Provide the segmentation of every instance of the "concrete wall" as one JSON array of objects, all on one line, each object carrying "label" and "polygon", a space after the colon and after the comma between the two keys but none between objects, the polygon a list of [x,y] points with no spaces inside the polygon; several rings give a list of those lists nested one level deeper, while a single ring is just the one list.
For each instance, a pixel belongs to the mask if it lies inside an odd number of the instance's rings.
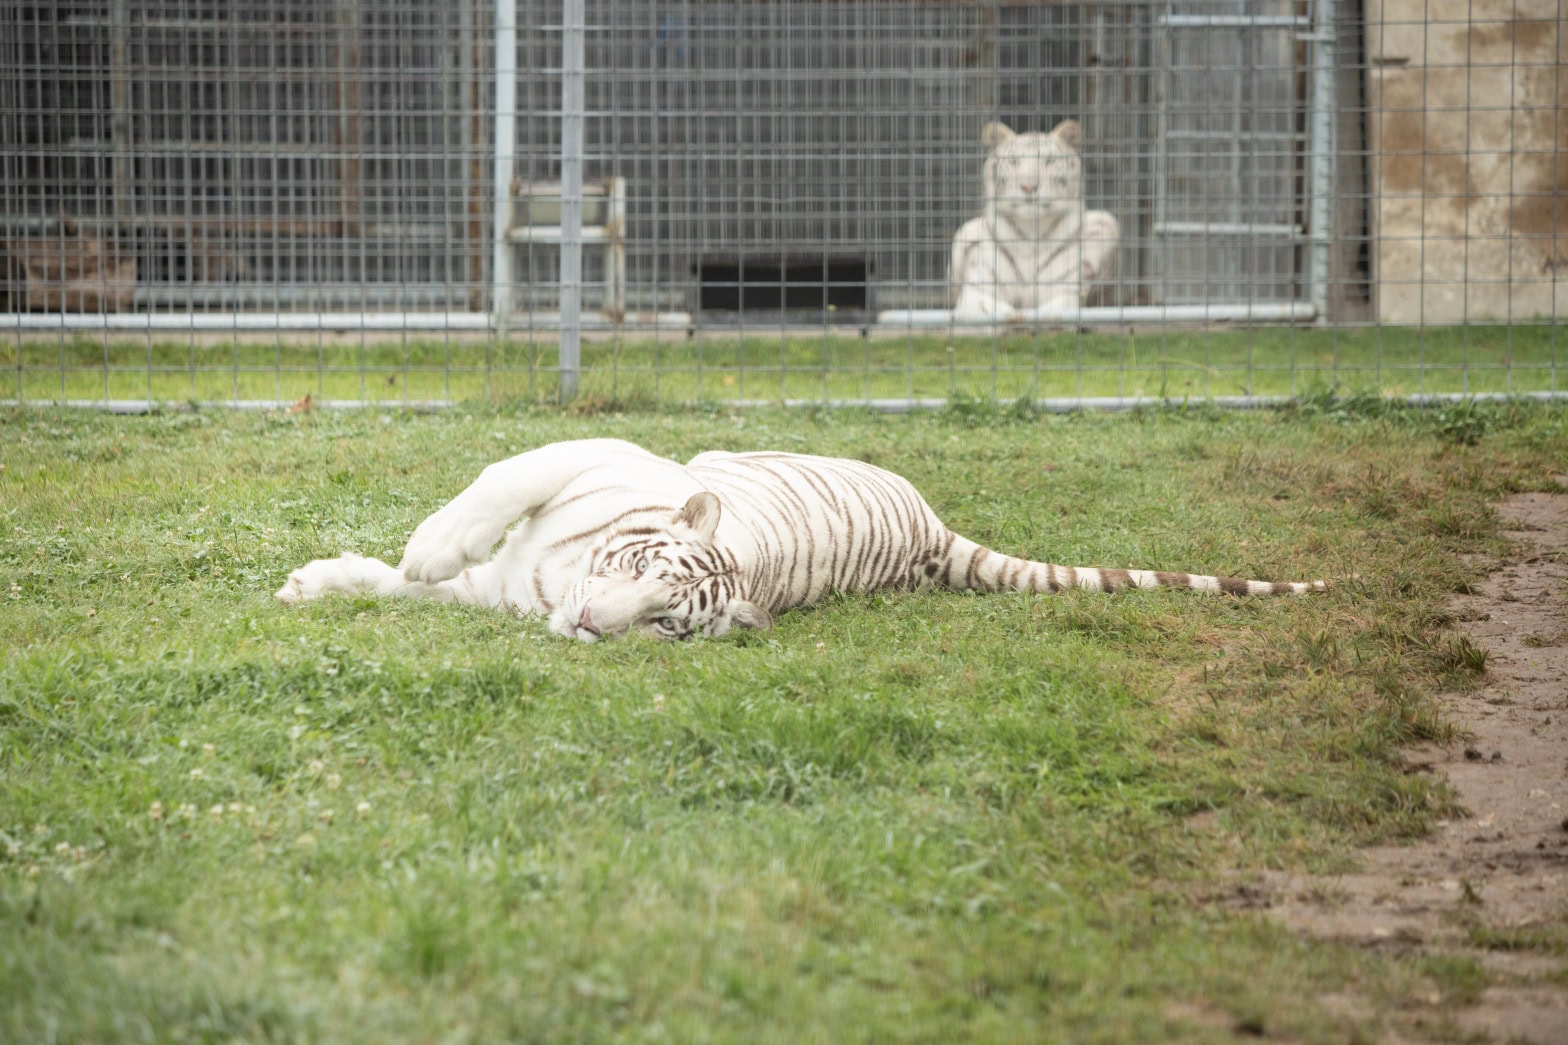
[{"label": "concrete wall", "polygon": [[1568,65],[1568,42],[1560,0],[1366,0],[1375,291],[1378,319],[1391,324],[1450,323],[1568,316]]}]

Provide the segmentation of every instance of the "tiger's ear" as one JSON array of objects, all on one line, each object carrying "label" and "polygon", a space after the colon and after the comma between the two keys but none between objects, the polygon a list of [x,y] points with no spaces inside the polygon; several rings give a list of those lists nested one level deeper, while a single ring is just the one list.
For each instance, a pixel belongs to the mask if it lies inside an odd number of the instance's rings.
[{"label": "tiger's ear", "polygon": [[1015,133],[1006,125],[998,121],[987,122],[982,130],[981,139],[986,146],[993,149],[1015,137]]},{"label": "tiger's ear", "polygon": [[772,622],[771,615],[763,608],[749,601],[741,599],[731,599],[720,614],[715,617],[706,632],[709,637],[720,637],[734,629],[770,630]]},{"label": "tiger's ear", "polygon": [[1075,120],[1069,119],[1061,122],[1050,133],[1065,143],[1075,151],[1079,149],[1081,131],[1079,123]]},{"label": "tiger's ear", "polygon": [[721,516],[721,507],[718,498],[711,492],[704,491],[693,495],[675,514],[672,521],[677,524],[684,524],[692,529],[701,541],[710,541],[713,537]]}]

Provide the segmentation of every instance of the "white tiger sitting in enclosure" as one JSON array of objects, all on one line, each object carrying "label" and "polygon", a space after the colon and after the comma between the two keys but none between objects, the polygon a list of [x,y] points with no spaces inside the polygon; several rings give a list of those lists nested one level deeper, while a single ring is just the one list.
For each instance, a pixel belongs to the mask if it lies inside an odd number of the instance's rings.
[{"label": "white tiger sitting in enclosure", "polygon": [[950,288],[955,296],[954,317],[961,320],[1005,320],[1017,310],[1034,309],[1046,312],[1080,308],[1096,284],[1103,285],[1114,276],[1120,231],[1118,221],[1106,211],[1085,211],[1078,150],[1080,125],[1068,119],[1048,133],[1016,133],[998,121],[987,124],[981,137],[991,151],[983,166],[983,214],[965,223],[954,236],[949,272]]},{"label": "white tiger sitting in enclosure", "polygon": [[959,590],[1054,592],[1073,587],[1095,591],[1169,586],[1235,594],[1322,591],[1323,582],[1280,583],[1165,572],[1060,566],[1017,558],[992,551],[947,529],[907,479],[860,461],[773,452],[699,454],[684,466],[621,440],[595,439],[551,444],[489,466],[468,488],[417,527],[398,567],[352,554],[312,562],[293,572],[275,597],[296,604],[336,591],[426,597],[544,615],[555,633],[589,642],[634,631],[668,640],[770,627],[773,614],[814,604],[830,593],[939,587]]}]

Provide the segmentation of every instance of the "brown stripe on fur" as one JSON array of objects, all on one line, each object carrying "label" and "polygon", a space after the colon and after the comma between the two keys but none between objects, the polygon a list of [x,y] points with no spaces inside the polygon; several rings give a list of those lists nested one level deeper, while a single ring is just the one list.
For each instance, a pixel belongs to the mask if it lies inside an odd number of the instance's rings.
[{"label": "brown stripe on fur", "polygon": [[546,614],[554,612],[555,607],[554,603],[546,597],[543,590],[541,573],[542,561],[535,564],[530,579],[536,604],[542,607]]},{"label": "brown stripe on fur", "polygon": [[592,538],[602,532],[613,531],[614,537],[637,536],[655,536],[664,537],[668,535],[668,528],[664,526],[617,527],[621,521],[635,515],[666,512],[674,512],[674,507],[656,505],[627,510],[600,524],[556,541],[549,547],[548,552],[557,551]]},{"label": "brown stripe on fur", "polygon": [[990,550],[982,546],[978,546],[972,555],[965,576],[965,590],[974,590],[978,564],[981,559],[991,554]]},{"label": "brown stripe on fur", "polygon": [[[611,490],[621,490],[632,489],[622,484],[611,484],[580,492],[570,497],[558,500],[536,512],[531,518],[538,521],[579,501],[594,497]],[[670,510],[674,510],[673,505]]]},{"label": "brown stripe on fur", "polygon": [[1221,577],[1219,581],[1220,590],[1226,594],[1239,595],[1244,595],[1250,592],[1248,580],[1229,577]]},{"label": "brown stripe on fur", "polygon": [[1154,574],[1159,584],[1163,586],[1191,587],[1191,574],[1163,571],[1158,571]]}]

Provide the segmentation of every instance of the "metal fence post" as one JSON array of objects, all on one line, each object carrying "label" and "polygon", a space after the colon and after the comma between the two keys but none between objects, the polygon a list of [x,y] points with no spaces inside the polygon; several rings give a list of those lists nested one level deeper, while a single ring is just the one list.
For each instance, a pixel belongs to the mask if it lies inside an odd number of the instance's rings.
[{"label": "metal fence post", "polygon": [[582,274],[582,187],[584,140],[585,81],[584,0],[563,0],[563,17],[561,159],[561,244],[559,282],[560,310],[559,375],[561,400],[569,400],[576,395],[579,384]]},{"label": "metal fence post", "polygon": [[1315,24],[1307,37],[1313,46],[1313,78],[1310,107],[1309,212],[1309,240],[1308,277],[1309,299],[1317,311],[1317,323],[1325,323],[1328,318],[1330,252],[1332,248],[1331,214],[1334,146],[1335,9],[1333,0],[1315,0]]},{"label": "metal fence post", "polygon": [[494,327],[499,336],[504,336],[512,305],[513,265],[512,253],[507,237],[511,215],[510,186],[516,142],[517,30],[515,0],[497,0],[495,14],[495,102],[494,123],[492,297],[491,305]]}]

